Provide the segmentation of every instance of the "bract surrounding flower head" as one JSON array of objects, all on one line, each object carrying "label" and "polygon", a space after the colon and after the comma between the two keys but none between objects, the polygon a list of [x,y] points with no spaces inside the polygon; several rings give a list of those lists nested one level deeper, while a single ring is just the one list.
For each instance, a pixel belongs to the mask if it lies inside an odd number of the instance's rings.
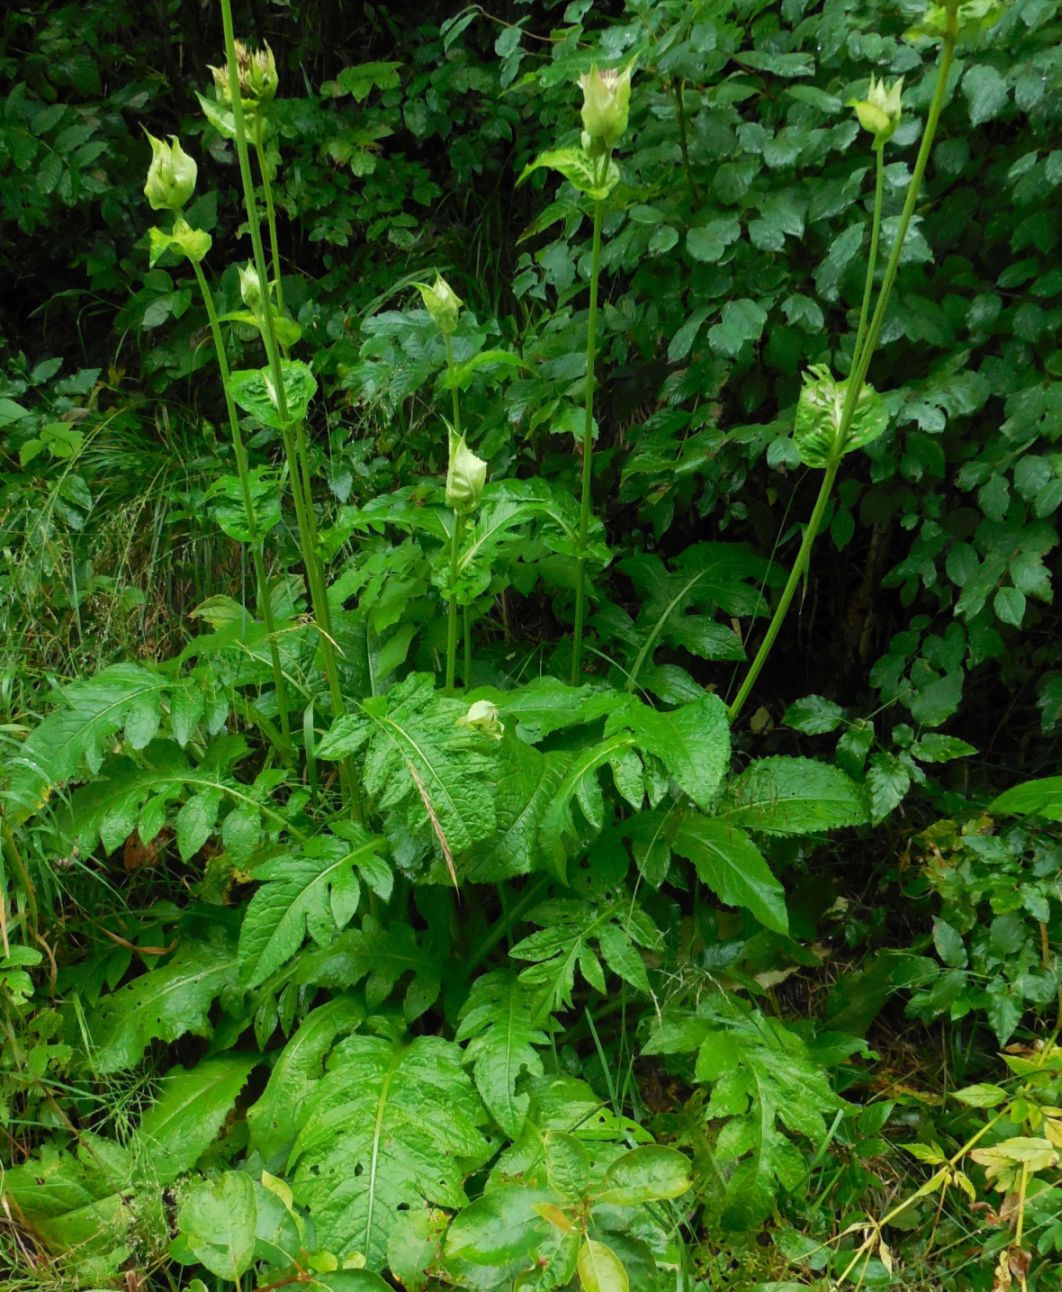
[{"label": "bract surrounding flower head", "polygon": [[253,264],[249,263],[244,267],[240,267],[238,271],[240,284],[241,298],[248,308],[256,312],[262,307],[262,286],[256,269]]},{"label": "bract surrounding flower head", "polygon": [[197,169],[195,161],[183,151],[177,138],[171,135],[169,143],[147,134],[152,150],[152,158],[143,192],[153,210],[179,211],[190,198],[195,188]]},{"label": "bract surrounding flower head", "polygon": [[902,112],[901,100],[903,84],[902,76],[888,87],[883,79],[878,82],[872,73],[866,100],[850,100],[848,105],[854,108],[859,121],[863,128],[875,136],[874,147],[881,148],[892,136],[900,123]]},{"label": "bract surrounding flower head", "polygon": [[470,512],[478,506],[486,480],[487,463],[469,449],[463,436],[455,435],[451,430],[449,438],[449,461],[446,482],[446,505],[460,512]]},{"label": "bract surrounding flower head", "polygon": [[445,335],[451,335],[457,330],[459,312],[463,302],[441,275],[437,274],[434,284],[430,286],[422,283],[415,284],[420,293],[427,311],[440,332]]},{"label": "bract surrounding flower head", "polygon": [[583,146],[592,156],[611,151],[626,130],[628,122],[631,81],[630,69],[601,71],[593,66],[590,72],[580,77],[579,84],[583,91],[584,100],[581,112],[584,129]]},{"label": "bract surrounding flower head", "polygon": [[492,701],[480,700],[472,704],[465,715],[458,720],[458,725],[466,727],[494,740],[502,740],[504,735],[504,727],[500,719],[497,707]]},{"label": "bract surrounding flower head", "polygon": [[[236,40],[234,44],[236,57],[236,69],[241,98],[258,103],[270,102],[274,97],[279,83],[274,54],[267,43],[261,50],[251,51],[242,41]],[[231,89],[228,64],[221,68],[210,66],[218,97],[222,102],[231,103]]]}]

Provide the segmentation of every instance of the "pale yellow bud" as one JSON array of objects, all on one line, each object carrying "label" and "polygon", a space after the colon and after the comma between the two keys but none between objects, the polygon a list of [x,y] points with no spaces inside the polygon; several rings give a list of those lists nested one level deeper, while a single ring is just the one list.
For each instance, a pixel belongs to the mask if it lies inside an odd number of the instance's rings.
[{"label": "pale yellow bud", "polygon": [[491,701],[481,700],[473,703],[466,714],[458,720],[458,725],[471,729],[493,740],[502,740],[504,735],[504,727],[499,717],[497,706]]},{"label": "pale yellow bud", "polygon": [[626,131],[628,122],[631,81],[630,69],[600,71],[595,67],[578,79],[585,99],[581,111],[584,129],[583,146],[590,155],[610,151]]},{"label": "pale yellow bud", "polygon": [[459,313],[463,303],[443,277],[437,273],[434,284],[430,286],[422,283],[415,284],[419,291],[425,306],[434,323],[442,334],[449,336],[457,330]]},{"label": "pale yellow bud", "polygon": [[463,436],[457,436],[451,430],[449,438],[449,461],[446,482],[446,505],[460,512],[470,512],[478,506],[486,480],[487,464],[469,449]]},{"label": "pale yellow bud", "polygon": [[246,267],[241,267],[238,272],[240,284],[241,298],[248,308],[257,313],[262,307],[262,290],[261,283],[255,266],[249,263]]},{"label": "pale yellow bud", "polygon": [[175,136],[170,136],[170,144],[158,139],[147,133],[152,150],[152,157],[144,189],[145,194],[152,209],[161,210],[179,211],[189,199],[194,191],[197,174],[196,162],[183,149]]},{"label": "pale yellow bud", "polygon": [[903,77],[899,78],[888,88],[884,80],[877,81],[872,73],[866,100],[850,100],[848,106],[853,107],[862,127],[875,136],[874,148],[882,148],[895,132],[901,120]]}]

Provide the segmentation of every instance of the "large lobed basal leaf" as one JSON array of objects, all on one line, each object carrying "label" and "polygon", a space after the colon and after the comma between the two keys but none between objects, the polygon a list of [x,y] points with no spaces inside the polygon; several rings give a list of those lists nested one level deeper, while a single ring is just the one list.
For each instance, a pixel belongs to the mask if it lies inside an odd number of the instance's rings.
[{"label": "large lobed basal leaf", "polygon": [[224,942],[189,941],[182,944],[165,964],[147,972],[104,997],[89,1019],[93,1044],[93,1067],[103,1075],[131,1067],[138,1062],[153,1040],[173,1041],[190,1032],[206,1035],[209,1031],[209,1011],[216,998],[234,992],[237,982],[236,947]]},{"label": "large lobed basal leaf", "polygon": [[477,1089],[496,1122],[510,1139],[515,1138],[521,1129],[528,1109],[529,1095],[517,1089],[523,1075],[541,1076],[544,1068],[537,1049],[548,1044],[548,1037],[536,1016],[541,996],[519,980],[515,974],[500,970],[478,977],[462,1010],[456,1040],[466,1042],[464,1062],[471,1064]]},{"label": "large lobed basal leaf", "polygon": [[390,873],[378,855],[385,841],[357,827],[348,839],[324,836],[307,841],[297,854],[273,857],[255,870],[252,877],[263,882],[246,909],[240,933],[239,958],[241,979],[247,987],[257,986],[295,955],[308,934],[318,945],[325,945],[350,922],[358,907],[360,888],[358,872],[365,868],[371,886],[385,897],[390,893]]},{"label": "large lobed basal leaf", "polygon": [[55,789],[81,776],[98,771],[117,731],[125,727],[125,738],[134,749],[142,749],[153,739],[159,727],[163,698],[170,684],[158,674],[130,662],[109,667],[94,677],[64,687],[61,704],[34,729],[10,764],[6,780],[6,795],[12,803],[14,820],[21,822],[42,808]]},{"label": "large lobed basal leaf", "polygon": [[354,1036],[340,1043],[333,1052],[328,1071],[305,1100],[302,1124],[291,1157],[291,1181],[296,1201],[311,1209],[320,1245],[331,1250],[362,1253],[370,1270],[381,1270],[386,1265],[388,1237],[402,1211],[429,1203],[456,1209],[466,1204],[465,1177],[484,1163],[492,1151],[482,1132],[487,1114],[463,1065],[460,1048],[439,1038],[423,1036],[400,1046],[376,1037]]},{"label": "large lobed basal leaf", "polygon": [[431,675],[413,673],[385,695],[362,700],[358,711],[338,719],[319,747],[319,757],[334,759],[360,754],[364,787],[388,822],[389,833],[404,831],[425,842],[433,835],[444,855],[457,856],[491,834],[496,823],[493,784],[496,773],[496,742],[460,724],[468,709],[465,702],[448,698],[437,692]]}]

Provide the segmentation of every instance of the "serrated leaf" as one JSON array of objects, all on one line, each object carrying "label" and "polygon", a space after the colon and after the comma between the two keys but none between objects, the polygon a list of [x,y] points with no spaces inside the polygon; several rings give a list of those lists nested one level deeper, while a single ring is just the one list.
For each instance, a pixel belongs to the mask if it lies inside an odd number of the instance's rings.
[{"label": "serrated leaf", "polygon": [[135,1147],[146,1175],[166,1185],[190,1169],[216,1138],[231,1108],[259,1059],[256,1055],[233,1054],[204,1060],[191,1069],[173,1068],[161,1081],[156,1101],[143,1117],[134,1137]]},{"label": "serrated leaf", "polygon": [[728,820],[712,820],[693,813],[684,816],[671,839],[672,850],[693,863],[699,877],[723,902],[746,909],[766,927],[783,934],[788,933],[788,919],[783,888],[748,835]]},{"label": "serrated leaf", "polygon": [[307,935],[319,945],[325,945],[348,924],[357,909],[360,887],[356,872],[361,865],[376,857],[384,845],[384,840],[358,828],[350,840],[324,836],[309,840],[297,854],[275,857],[256,868],[252,877],[261,884],[246,910],[240,932],[239,957],[241,979],[248,988],[259,985],[297,952]]},{"label": "serrated leaf", "polygon": [[655,710],[634,699],[608,716],[605,728],[606,737],[622,727],[632,731],[639,747],[659,758],[679,786],[701,809],[707,809],[717,794],[730,759],[730,731],[725,706],[717,695],[706,695],[701,699],[669,711]]},{"label": "serrated leaf", "polygon": [[580,192],[596,201],[606,199],[620,179],[619,168],[610,160],[606,163],[591,159],[581,147],[550,150],[541,154],[525,167],[517,182],[522,183],[536,170],[546,168],[558,172]]},{"label": "serrated leaf", "polygon": [[968,1106],[980,1108],[991,1108],[996,1107],[1007,1099],[1007,1092],[1001,1087],[986,1083],[978,1083],[953,1091],[953,1097]]},{"label": "serrated leaf", "polygon": [[349,997],[339,996],[319,1006],[307,1015],[278,1057],[264,1091],[247,1113],[247,1121],[252,1145],[267,1160],[286,1155],[293,1145],[305,1111],[304,1102],[323,1074],[325,1059],[338,1037],[355,1029],[364,1018],[365,1010],[359,1002]]},{"label": "serrated leaf", "polygon": [[248,1175],[239,1171],[227,1171],[216,1180],[202,1183],[185,1196],[179,1215],[181,1237],[194,1257],[220,1278],[237,1283],[254,1259],[257,1218],[257,1205],[253,1183]]},{"label": "serrated leaf", "polygon": [[412,975],[404,995],[403,1012],[407,1022],[413,1022],[436,1001],[441,986],[442,968],[431,947],[409,925],[397,922],[386,925],[366,914],[360,930],[349,930],[335,938],[328,947],[302,952],[295,969],[296,980],[332,987],[349,987],[365,979],[365,999],[370,1010],[374,1010],[390,996],[400,981]]},{"label": "serrated leaf", "polygon": [[783,723],[807,735],[827,734],[835,730],[844,720],[844,712],[839,705],[818,695],[810,695],[790,705],[783,716]]},{"label": "serrated leaf", "polygon": [[312,1212],[320,1244],[329,1249],[362,1252],[370,1271],[386,1266],[388,1238],[401,1209],[432,1203],[450,1208],[465,1207],[464,1177],[486,1161],[491,1150],[480,1129],[485,1118],[482,1104],[462,1066],[460,1048],[437,1037],[423,1036],[400,1046],[378,1038],[354,1036],[337,1045],[328,1071],[305,1100],[305,1119],[292,1152],[290,1182],[297,1202]]},{"label": "serrated leaf", "polygon": [[835,457],[843,456],[871,443],[884,433],[888,423],[888,412],[880,397],[869,384],[863,383],[843,443],[841,438],[843,414],[848,392],[848,380],[835,381],[827,367],[815,364],[805,372],[795,416],[794,439],[802,462],[809,467],[824,468]]},{"label": "serrated leaf", "polygon": [[105,1075],[136,1065],[153,1039],[172,1042],[188,1032],[205,1034],[209,1029],[208,1016],[213,1000],[235,987],[237,971],[235,948],[203,942],[184,942],[165,965],[152,969],[103,998],[89,1019],[94,1046],[94,1070]]},{"label": "serrated leaf", "polygon": [[726,797],[717,814],[743,829],[781,835],[798,834],[863,824],[869,820],[868,806],[861,787],[836,768],[812,759],[778,756],[756,760],[728,785]]},{"label": "serrated leaf", "polygon": [[233,398],[240,407],[265,426],[280,430],[305,420],[310,403],[317,391],[317,381],[308,365],[298,360],[280,360],[283,386],[283,409],[281,405],[281,393],[274,381],[270,366],[252,370],[236,370],[231,373],[230,386]]},{"label": "serrated leaf", "polygon": [[548,1044],[548,1038],[536,1017],[540,993],[532,992],[511,973],[496,971],[477,978],[462,1010],[456,1040],[466,1043],[465,1062],[471,1064],[477,1088],[487,1108],[508,1137],[514,1140],[524,1125],[530,1095],[516,1091],[523,1074],[542,1076],[543,1066],[537,1049]]},{"label": "serrated leaf", "polygon": [[333,759],[357,753],[363,760],[362,778],[366,789],[382,813],[396,816],[403,826],[422,837],[435,837],[442,850],[456,856],[492,833],[496,820],[492,783],[497,770],[496,742],[462,724],[468,705],[437,693],[432,676],[413,673],[384,696],[373,697],[360,703],[360,711],[338,719],[317,750],[319,757]]},{"label": "serrated leaf", "polygon": [[8,766],[6,793],[14,805],[13,818],[20,823],[40,809],[54,788],[100,768],[107,747],[130,714],[135,712],[137,723],[144,724],[147,711],[160,709],[168,683],[158,675],[136,664],[116,664],[85,681],[74,682],[63,690],[61,704],[32,731]]}]

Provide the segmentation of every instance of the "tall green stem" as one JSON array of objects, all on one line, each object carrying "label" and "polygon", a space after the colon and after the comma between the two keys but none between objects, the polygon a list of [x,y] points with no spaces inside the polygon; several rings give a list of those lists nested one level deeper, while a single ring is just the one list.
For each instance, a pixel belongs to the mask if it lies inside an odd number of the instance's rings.
[{"label": "tall green stem", "polygon": [[[732,725],[739,715],[770,653],[799,584],[806,572],[812,548],[830,497],[856,408],[879,337],[889,299],[895,280],[902,250],[917,201],[943,104],[957,39],[957,7],[949,7],[948,26],[943,42],[937,80],[918,154],[893,245],[870,323],[861,345],[857,334],[852,371],[847,381],[845,399],[836,436],[812,514],[806,527],[799,551],[762,643],[728,712],[728,719]],[[880,229],[880,200],[879,196],[874,207]],[[872,233],[872,254],[876,256],[876,245]],[[872,266],[868,273],[868,287],[873,273]],[[869,295],[864,292],[864,309]]]},{"label": "tall green stem", "polygon": [[[450,594],[448,606],[446,668],[445,681],[446,694],[451,696],[454,692],[458,635],[458,604],[456,596],[456,587],[459,569],[460,548],[464,530],[464,515],[455,507],[452,517],[450,563]],[[457,384],[453,382],[452,391],[453,430],[456,437],[461,437],[460,401]],[[452,340],[450,334],[445,334],[447,369],[452,378],[454,370]],[[465,618],[466,632],[465,684],[467,687],[470,668],[470,644],[466,640],[470,636],[467,609]]]},{"label": "tall green stem", "polygon": [[863,296],[856,334],[852,359],[852,371],[858,364],[865,337],[876,269],[880,236],[884,189],[884,146],[875,146],[876,164],[875,187],[871,238]]},{"label": "tall green stem", "polygon": [[594,204],[592,253],[587,338],[585,390],[585,410],[582,449],[582,476],[576,581],[576,603],[570,680],[573,686],[578,684],[582,669],[583,640],[585,613],[585,565],[591,506],[593,437],[593,410],[596,370],[596,333],[602,238],[603,201],[599,200]]},{"label": "tall green stem", "polygon": [[446,673],[445,683],[446,695],[453,695],[455,683],[456,661],[458,634],[458,606],[456,596],[456,586],[458,577],[460,549],[463,536],[465,520],[463,513],[454,508],[452,519],[450,563],[450,596],[448,609]]},{"label": "tall green stem", "polygon": [[[305,445],[305,429],[301,422],[291,429],[283,380],[283,371],[277,339],[255,188],[250,165],[248,138],[238,77],[231,0],[220,0],[236,148],[255,267],[262,292],[262,333],[275,392],[278,416],[285,429],[282,433],[293,497],[304,565],[319,633],[322,657],[335,717],[343,716],[346,710],[340,682],[323,570],[317,551],[316,520],[307,480],[301,467],[300,451]],[[363,815],[359,785],[350,760],[340,763],[341,786],[355,816],[359,821]]]},{"label": "tall green stem", "polygon": [[230,389],[230,371],[221,331],[212,295],[200,263],[192,262],[208,319],[222,382],[230,430],[244,505],[252,555],[258,588],[258,596],[267,632],[281,728],[285,741],[290,741],[289,702],[280,660],[275,621],[264,561],[264,541],[260,532],[252,493],[249,461],[239,424],[237,409]]},{"label": "tall green stem", "polygon": [[279,311],[284,313],[282,276],[280,261],[275,208],[269,171],[264,149],[262,115],[259,111],[255,116],[254,125],[255,129],[254,144],[262,182],[263,196],[266,213],[277,303]]}]

